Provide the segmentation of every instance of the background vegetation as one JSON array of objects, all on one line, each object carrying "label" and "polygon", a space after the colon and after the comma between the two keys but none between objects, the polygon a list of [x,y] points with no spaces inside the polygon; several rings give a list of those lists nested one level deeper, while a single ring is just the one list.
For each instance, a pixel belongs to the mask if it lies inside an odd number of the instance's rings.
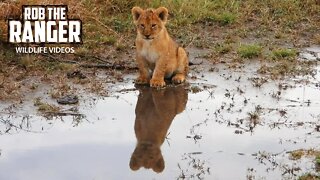
[{"label": "background vegetation", "polygon": [[[188,43],[191,38],[198,38],[198,41],[205,41],[199,29],[203,24],[207,26],[218,26],[235,38],[244,38],[252,33],[259,37],[268,36],[272,38],[295,40],[298,36],[306,35],[310,35],[309,40],[314,43],[320,43],[319,25],[320,21],[320,0],[271,0],[267,1],[251,0],[195,0],[191,1],[187,0],[138,0],[134,1],[124,0],[83,0],[79,1],[73,0],[23,0],[19,1],[6,1],[0,4],[1,32],[1,41],[6,41],[7,36],[6,19],[20,17],[22,4],[67,4],[69,8],[69,17],[82,19],[84,23],[84,44],[83,49],[96,50],[97,52],[102,45],[112,45],[120,47],[128,45],[128,37],[131,43],[135,34],[130,11],[133,6],[140,6],[144,8],[164,6],[168,8],[170,13],[170,23],[168,23],[168,30],[184,43]],[[200,42],[193,44],[200,46],[205,46]]]}]

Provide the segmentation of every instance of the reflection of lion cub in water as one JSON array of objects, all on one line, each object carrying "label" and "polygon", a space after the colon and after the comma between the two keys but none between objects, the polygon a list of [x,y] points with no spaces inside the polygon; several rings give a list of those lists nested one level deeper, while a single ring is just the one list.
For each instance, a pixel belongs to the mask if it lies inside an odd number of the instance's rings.
[{"label": "reflection of lion cub in water", "polygon": [[151,87],[160,87],[165,86],[164,78],[172,78],[173,83],[180,83],[184,82],[188,71],[188,59],[185,50],[177,45],[171,38],[168,33],[165,26],[168,15],[168,10],[163,7],[156,9],[150,9],[144,10],[139,7],[134,7],[132,10],[133,20],[137,28],[136,49],[136,59],[139,69],[139,76],[136,81],[137,84],[150,84]]},{"label": "reflection of lion cub in water", "polygon": [[138,170],[140,167],[151,168],[156,172],[162,172],[165,166],[160,147],[164,141],[168,130],[173,120],[176,115],[184,110],[186,105],[188,96],[187,91],[181,86],[179,87],[168,88],[161,90],[157,90],[150,88],[145,87],[141,87],[136,108],[136,114],[135,125],[134,127],[137,140],[137,144],[130,161],[130,168],[133,170]]}]

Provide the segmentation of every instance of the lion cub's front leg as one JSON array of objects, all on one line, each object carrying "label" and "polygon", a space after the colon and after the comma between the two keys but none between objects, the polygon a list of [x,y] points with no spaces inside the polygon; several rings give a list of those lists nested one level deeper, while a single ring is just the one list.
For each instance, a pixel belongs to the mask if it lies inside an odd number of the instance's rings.
[{"label": "lion cub's front leg", "polygon": [[153,71],[152,79],[150,81],[150,86],[153,87],[160,88],[165,86],[166,84],[164,80],[165,73],[166,69],[166,65],[165,58],[162,58],[160,57],[155,66],[154,73]]},{"label": "lion cub's front leg", "polygon": [[138,66],[139,71],[139,75],[135,82],[137,84],[143,85],[148,84],[149,84],[150,78],[149,71],[147,66],[146,61],[142,56],[138,55],[137,54],[136,59]]}]

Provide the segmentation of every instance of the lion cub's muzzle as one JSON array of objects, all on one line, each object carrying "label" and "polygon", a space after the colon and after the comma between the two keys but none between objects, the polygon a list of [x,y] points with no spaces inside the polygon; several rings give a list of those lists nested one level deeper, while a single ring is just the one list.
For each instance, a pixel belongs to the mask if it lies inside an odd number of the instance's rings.
[{"label": "lion cub's muzzle", "polygon": [[147,40],[151,40],[155,38],[151,37],[151,35],[144,35],[144,39]]}]

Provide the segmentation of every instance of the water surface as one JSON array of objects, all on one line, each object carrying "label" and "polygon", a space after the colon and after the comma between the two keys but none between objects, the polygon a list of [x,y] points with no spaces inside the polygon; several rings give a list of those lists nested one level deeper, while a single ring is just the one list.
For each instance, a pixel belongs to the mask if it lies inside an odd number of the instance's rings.
[{"label": "water surface", "polygon": [[[224,179],[294,179],[303,173],[315,171],[313,159],[307,157],[297,161],[290,160],[288,152],[298,149],[320,149],[320,137],[316,127],[320,124],[319,68],[316,69],[318,75],[283,79],[273,81],[256,73],[258,62],[247,63],[241,69],[230,69],[225,64],[213,65],[205,62],[200,65],[192,66],[188,85],[171,86],[162,90],[155,90],[148,87],[135,87],[133,83],[134,75],[127,75],[122,83],[105,85],[113,91],[110,97],[81,96],[77,112],[85,116],[42,117],[35,109],[31,102],[12,107],[5,103],[1,104],[0,147],[1,151],[0,162],[0,179],[11,180],[47,180],[129,179]],[[74,106],[64,106],[65,110]]]}]

